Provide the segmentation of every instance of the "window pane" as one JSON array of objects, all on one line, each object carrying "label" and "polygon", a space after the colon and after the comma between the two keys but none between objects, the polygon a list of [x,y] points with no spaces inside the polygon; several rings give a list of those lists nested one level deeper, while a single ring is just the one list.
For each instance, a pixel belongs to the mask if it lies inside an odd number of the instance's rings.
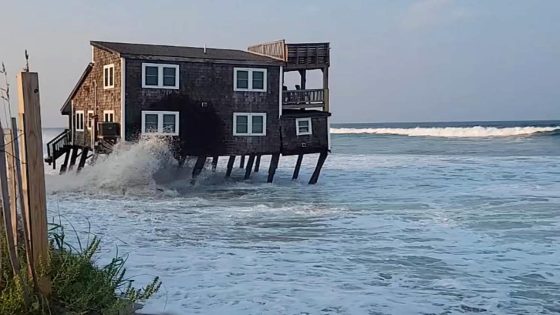
[{"label": "window pane", "polygon": [[298,129],[300,133],[305,133],[309,132],[309,121],[307,120],[300,120],[302,121],[298,121]]},{"label": "window pane", "polygon": [[109,86],[113,86],[114,84],[114,68],[112,67],[108,69],[109,75]]},{"label": "window pane", "polygon": [[247,134],[248,132],[248,116],[236,116],[236,133],[241,134]]},{"label": "window pane", "polygon": [[153,133],[158,132],[158,115],[156,114],[145,114],[145,132],[149,133]]},{"label": "window pane", "polygon": [[263,90],[264,88],[264,72],[262,71],[254,71],[252,74],[252,88],[255,89]]},{"label": "window pane", "polygon": [[163,85],[166,86],[175,86],[176,78],[176,69],[174,68],[168,67],[164,67],[163,70]]},{"label": "window pane", "polygon": [[145,69],[145,85],[156,86],[158,85],[158,67],[152,66],[146,66]]},{"label": "window pane", "polygon": [[252,116],[252,133],[255,134],[262,134],[264,129],[264,117],[262,116]]},{"label": "window pane", "polygon": [[173,114],[164,114],[163,117],[163,132],[166,133],[175,133],[176,131],[175,120],[176,116]]},{"label": "window pane", "polygon": [[107,87],[109,85],[108,80],[109,80],[108,75],[108,70],[110,69],[106,68],[104,70],[104,86]]},{"label": "window pane", "polygon": [[248,89],[248,71],[238,70],[237,73],[237,85],[236,85],[238,89]]}]

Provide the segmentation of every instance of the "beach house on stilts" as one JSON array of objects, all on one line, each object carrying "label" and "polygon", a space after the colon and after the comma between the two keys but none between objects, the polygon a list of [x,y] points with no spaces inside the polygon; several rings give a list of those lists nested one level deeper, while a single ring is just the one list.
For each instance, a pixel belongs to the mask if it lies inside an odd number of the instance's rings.
[{"label": "beach house on stilts", "polygon": [[[214,169],[219,157],[228,157],[226,176],[230,176],[236,157],[240,158],[247,179],[259,168],[261,156],[270,155],[271,161],[268,173],[268,182],[272,182],[280,156],[298,155],[292,178],[297,178],[303,157],[307,154],[319,154],[317,165],[308,183],[316,183],[329,150],[329,80],[330,52],[329,43],[308,43],[290,44],[282,40],[249,47],[247,51],[240,50],[92,41],[92,58],[61,109],[62,114],[68,116],[69,128],[48,143],[46,161],[55,167],[58,160],[62,173],[76,165],[79,170],[92,154],[110,153],[114,144],[120,141],[135,141],[146,135],[169,137],[175,156],[181,165],[187,157],[197,157],[193,172],[194,178],[202,171],[207,159],[211,158]],[[322,70],[322,86],[316,90],[306,88],[308,70]],[[283,82],[287,72],[299,72],[298,88],[288,89]]]}]

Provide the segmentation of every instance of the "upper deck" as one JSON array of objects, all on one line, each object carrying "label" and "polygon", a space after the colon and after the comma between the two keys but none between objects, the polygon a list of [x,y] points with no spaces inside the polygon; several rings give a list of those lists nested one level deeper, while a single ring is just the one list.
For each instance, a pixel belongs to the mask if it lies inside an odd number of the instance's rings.
[{"label": "upper deck", "polygon": [[268,56],[285,62],[286,63],[284,71],[305,70],[321,69],[328,68],[330,64],[330,43],[293,43],[295,44],[286,43],[284,39],[278,41],[254,45],[249,47],[248,51],[261,55]]}]

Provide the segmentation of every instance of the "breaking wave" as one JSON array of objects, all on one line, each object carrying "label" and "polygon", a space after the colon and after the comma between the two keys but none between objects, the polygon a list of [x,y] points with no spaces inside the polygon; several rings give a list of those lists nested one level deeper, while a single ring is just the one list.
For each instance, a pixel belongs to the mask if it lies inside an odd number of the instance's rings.
[{"label": "breaking wave", "polygon": [[504,128],[492,127],[475,126],[473,127],[439,127],[425,128],[421,127],[411,128],[331,128],[331,133],[336,134],[364,134],[387,135],[396,135],[416,137],[434,137],[457,138],[474,138],[497,137],[526,136],[541,134],[552,135],[560,133],[560,126],[548,127],[508,127]]},{"label": "breaking wave", "polygon": [[127,143],[117,144],[110,155],[100,155],[94,163],[85,167],[79,174],[72,170],[62,176],[52,175],[47,177],[49,192],[68,191],[76,191],[89,192],[105,191],[124,194],[131,191],[139,192],[146,191],[154,191],[157,187],[156,179],[172,172],[177,173],[177,163],[173,157],[168,142],[160,138],[145,138],[136,143]]}]

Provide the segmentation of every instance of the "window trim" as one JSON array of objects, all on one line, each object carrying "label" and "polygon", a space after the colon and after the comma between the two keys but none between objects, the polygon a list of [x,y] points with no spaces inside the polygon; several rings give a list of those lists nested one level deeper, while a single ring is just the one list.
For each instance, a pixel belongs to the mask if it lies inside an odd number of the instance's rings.
[{"label": "window trim", "polygon": [[[234,91],[251,92],[267,92],[267,69],[265,68],[250,68],[234,67],[234,72],[233,70],[234,78]],[[240,71],[247,71],[248,73],[248,88],[246,89],[237,87],[237,72]],[[263,89],[254,89],[253,86],[253,72],[264,72],[263,75]]]},{"label": "window trim", "polygon": [[[75,131],[79,131],[83,132],[84,130],[84,117],[85,113],[84,110],[76,110],[75,113]],[[80,116],[82,117],[81,121],[77,118]],[[81,123],[81,128],[79,128],[80,126],[80,121]]]},{"label": "window trim", "polygon": [[[144,135],[172,136],[179,136],[179,122],[180,122],[179,118],[180,114],[179,111],[141,111],[141,134]],[[146,132],[145,127],[145,114],[154,114],[158,115],[158,132]],[[175,115],[175,132],[171,133],[163,131],[163,115]]]},{"label": "window trim", "polygon": [[[166,64],[146,63],[142,63],[142,88],[165,89],[179,89],[179,64]],[[146,85],[145,78],[146,80],[146,67],[158,67],[158,85]],[[175,68],[175,86],[164,86],[163,83],[164,79],[163,78],[163,68]]]},{"label": "window trim", "polygon": [[[114,110],[104,110],[103,113],[103,122],[114,122],[115,120]],[[106,115],[109,114],[112,118],[112,120],[110,121],[106,120]]]},{"label": "window trim", "polygon": [[[92,121],[95,114],[94,110],[87,110],[87,121],[85,122],[85,126],[87,126],[87,129],[90,130],[92,129],[93,123]],[[89,114],[92,114],[91,119]]]},{"label": "window trim", "polygon": [[[295,122],[296,124],[296,134],[297,136],[308,135],[312,135],[312,121],[311,117],[306,117],[308,118],[296,118]],[[308,132],[300,132],[299,129],[299,123],[303,121],[307,121],[308,122],[309,130]]]},{"label": "window trim", "polygon": [[[114,88],[115,77],[114,64],[108,64],[110,65],[105,65],[103,68],[103,85],[104,89],[110,89]],[[112,73],[112,77],[110,75],[109,78],[112,78],[112,81],[110,85],[105,85],[106,81],[106,69],[109,69],[109,72]]]},{"label": "window trim", "polygon": [[[256,113],[238,112],[234,112],[233,115],[233,135],[236,136],[266,136],[267,124],[267,114],[265,113]],[[253,133],[252,130],[252,117],[256,117],[255,116],[263,117],[263,132],[261,133]],[[247,132],[248,133],[238,133],[237,130],[237,117],[239,116],[247,116],[248,118],[247,123],[248,121]]]}]

